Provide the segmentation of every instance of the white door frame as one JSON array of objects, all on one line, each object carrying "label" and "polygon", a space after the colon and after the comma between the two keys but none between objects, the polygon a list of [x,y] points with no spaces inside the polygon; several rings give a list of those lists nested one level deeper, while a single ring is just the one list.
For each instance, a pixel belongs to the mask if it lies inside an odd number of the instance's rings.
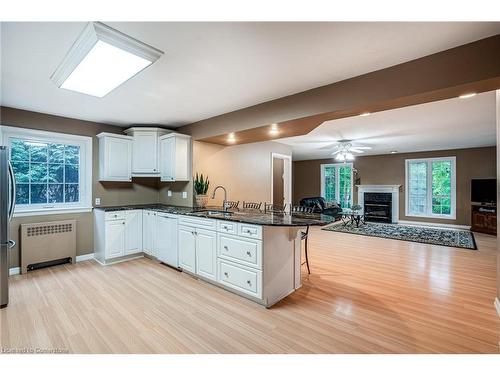
[{"label": "white door frame", "polygon": [[270,202],[273,203],[273,176],[274,158],[276,158],[284,160],[284,176],[283,174],[284,182],[284,204],[291,204],[292,198],[292,159],[291,155],[282,154],[271,152],[271,159],[270,180],[271,184],[270,197]]}]

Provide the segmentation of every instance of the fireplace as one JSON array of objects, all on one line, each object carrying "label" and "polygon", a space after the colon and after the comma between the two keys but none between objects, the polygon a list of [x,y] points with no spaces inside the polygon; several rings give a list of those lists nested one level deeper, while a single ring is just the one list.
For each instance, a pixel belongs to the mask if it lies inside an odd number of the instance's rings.
[{"label": "fireplace", "polygon": [[364,215],[365,221],[371,221],[391,223],[392,221],[392,193],[376,192],[365,192],[363,202],[364,200]]}]

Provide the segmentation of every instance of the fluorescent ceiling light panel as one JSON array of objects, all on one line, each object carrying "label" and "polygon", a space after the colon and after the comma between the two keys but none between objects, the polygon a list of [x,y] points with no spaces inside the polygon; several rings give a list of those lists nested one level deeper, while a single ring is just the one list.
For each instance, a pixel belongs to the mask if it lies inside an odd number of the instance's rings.
[{"label": "fluorescent ceiling light panel", "polygon": [[103,97],[116,88],[156,61],[164,53],[152,47],[98,22],[91,22],[86,27],[51,78],[59,87],[98,97]]}]

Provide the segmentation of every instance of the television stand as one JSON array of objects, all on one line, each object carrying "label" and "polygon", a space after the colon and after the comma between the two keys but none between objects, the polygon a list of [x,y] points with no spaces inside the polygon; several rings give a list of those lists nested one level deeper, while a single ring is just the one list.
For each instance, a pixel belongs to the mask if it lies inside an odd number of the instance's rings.
[{"label": "television stand", "polygon": [[495,235],[497,234],[497,209],[496,205],[492,204],[475,204],[473,203],[471,207],[471,231]]}]

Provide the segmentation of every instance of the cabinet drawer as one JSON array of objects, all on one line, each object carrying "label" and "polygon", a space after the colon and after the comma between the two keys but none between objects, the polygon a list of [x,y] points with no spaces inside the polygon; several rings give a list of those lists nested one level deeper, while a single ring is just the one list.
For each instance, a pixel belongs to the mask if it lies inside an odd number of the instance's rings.
[{"label": "cabinet drawer", "polygon": [[218,282],[233,289],[258,298],[262,298],[262,272],[257,270],[248,268],[231,262],[219,259],[218,262]]},{"label": "cabinet drawer", "polygon": [[262,269],[261,255],[262,253],[262,243],[258,240],[252,240],[220,233],[218,235],[218,256],[224,258],[241,263],[245,265],[259,269]]},{"label": "cabinet drawer", "polygon": [[237,223],[228,221],[224,221],[218,220],[217,223],[217,231],[225,233],[236,234],[237,234]]},{"label": "cabinet drawer", "polygon": [[238,225],[238,235],[243,236],[251,238],[261,239],[262,237],[262,228],[261,226],[242,223]]},{"label": "cabinet drawer", "polygon": [[200,218],[188,216],[181,216],[179,219],[179,224],[181,225],[185,225],[197,227],[197,228],[216,229],[216,220],[214,219],[210,219]]},{"label": "cabinet drawer", "polygon": [[111,211],[105,213],[105,220],[124,220],[126,215],[126,211]]}]

